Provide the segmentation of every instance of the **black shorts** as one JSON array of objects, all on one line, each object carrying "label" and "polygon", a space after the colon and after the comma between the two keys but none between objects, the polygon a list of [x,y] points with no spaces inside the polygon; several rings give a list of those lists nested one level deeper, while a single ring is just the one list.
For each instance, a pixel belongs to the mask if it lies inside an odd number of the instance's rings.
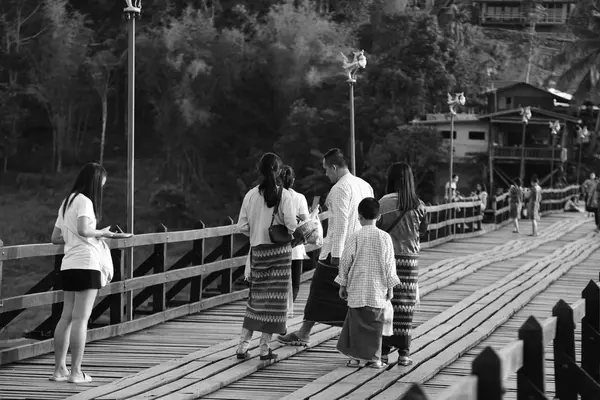
[{"label": "black shorts", "polygon": [[78,269],[69,269],[60,271],[60,277],[62,285],[62,290],[67,291],[80,291],[92,289],[101,289],[101,272],[96,270]]}]

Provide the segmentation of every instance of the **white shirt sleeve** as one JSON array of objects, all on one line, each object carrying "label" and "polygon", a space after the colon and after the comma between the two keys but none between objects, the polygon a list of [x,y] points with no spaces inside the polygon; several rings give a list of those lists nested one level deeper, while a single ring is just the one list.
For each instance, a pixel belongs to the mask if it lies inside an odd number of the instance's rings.
[{"label": "white shirt sleeve", "polygon": [[76,196],[76,197],[70,207],[75,207],[75,211],[78,218],[83,217],[87,217],[91,220],[95,222],[96,218],[92,201],[85,196],[80,194]]},{"label": "white shirt sleeve", "polygon": [[348,231],[348,222],[350,211],[350,204],[351,200],[347,190],[342,190],[339,188],[334,188],[331,193],[332,199],[331,198],[333,220],[333,224],[328,228],[331,229],[331,258],[340,258],[342,254]]},{"label": "white shirt sleeve", "polygon": [[249,199],[249,193],[247,193],[244,198],[243,201],[238,219],[237,228],[239,232],[247,236],[250,236],[250,231],[248,217],[248,211],[247,211]]}]

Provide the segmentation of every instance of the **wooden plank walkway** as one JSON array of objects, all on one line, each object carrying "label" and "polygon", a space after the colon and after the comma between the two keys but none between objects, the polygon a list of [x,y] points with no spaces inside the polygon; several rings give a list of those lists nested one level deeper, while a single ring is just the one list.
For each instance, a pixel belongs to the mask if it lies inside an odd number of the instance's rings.
[{"label": "wooden plank walkway", "polygon": [[[53,358],[51,354],[0,367],[0,398],[61,398],[146,370],[141,373],[99,389],[91,390],[73,398],[194,398],[204,394],[207,399],[281,398],[293,394],[287,398],[308,398],[298,391],[308,388],[319,395],[311,398],[329,397],[338,398],[355,391],[358,382],[366,382],[363,389],[374,383],[380,386],[383,377],[392,383],[399,378],[398,367],[391,372],[368,370],[350,370],[343,367],[345,361],[335,350],[336,336],[339,329],[318,325],[309,350],[287,347],[276,350],[285,359],[272,365],[255,359],[242,363],[236,362],[232,357],[243,314],[245,301],[239,301],[194,315],[179,318],[141,332],[88,344],[83,368],[96,379],[90,386],[54,383],[46,380],[52,370]],[[421,278],[423,301],[416,316],[415,347],[426,351],[432,341],[432,330],[441,323],[439,317],[466,297],[481,289],[494,284],[520,266],[543,258],[573,239],[586,240],[581,238],[592,224],[580,225],[585,222],[582,216],[570,214],[556,214],[541,220],[541,236],[536,238],[511,234],[509,227],[478,237],[448,243],[423,251],[421,259]],[[300,324],[308,286],[304,284],[295,307],[297,316],[290,323]],[[330,383],[324,386],[333,396],[314,389],[329,378]],[[101,392],[111,393],[110,387],[114,387],[110,396],[101,396]],[[347,387],[347,380],[354,380],[353,387]],[[350,376],[358,373],[362,380]],[[182,356],[179,360],[165,362]]]}]

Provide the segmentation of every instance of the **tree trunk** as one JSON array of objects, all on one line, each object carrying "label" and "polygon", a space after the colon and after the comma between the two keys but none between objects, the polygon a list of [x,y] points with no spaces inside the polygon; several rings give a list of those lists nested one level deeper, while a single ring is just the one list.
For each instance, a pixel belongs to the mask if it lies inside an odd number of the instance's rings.
[{"label": "tree trunk", "polygon": [[100,151],[100,155],[99,164],[103,164],[104,157],[105,141],[106,130],[107,120],[107,91],[104,91],[101,101],[102,103],[102,127],[101,134]]}]

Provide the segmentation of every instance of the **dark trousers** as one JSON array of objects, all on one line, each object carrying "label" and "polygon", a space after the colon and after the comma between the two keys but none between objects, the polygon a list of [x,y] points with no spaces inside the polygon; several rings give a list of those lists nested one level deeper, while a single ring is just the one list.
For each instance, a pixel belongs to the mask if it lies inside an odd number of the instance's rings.
[{"label": "dark trousers", "polygon": [[303,260],[292,260],[291,270],[292,284],[293,301],[295,302],[299,291],[302,271],[303,265]]},{"label": "dark trousers", "polygon": [[394,335],[389,337],[387,336],[383,336],[382,341],[382,354],[385,355],[389,354],[393,346],[398,349],[398,355],[408,357],[410,354],[411,335]]},{"label": "dark trousers", "polygon": [[598,208],[593,208],[595,221],[596,226],[600,228],[600,213]]}]

